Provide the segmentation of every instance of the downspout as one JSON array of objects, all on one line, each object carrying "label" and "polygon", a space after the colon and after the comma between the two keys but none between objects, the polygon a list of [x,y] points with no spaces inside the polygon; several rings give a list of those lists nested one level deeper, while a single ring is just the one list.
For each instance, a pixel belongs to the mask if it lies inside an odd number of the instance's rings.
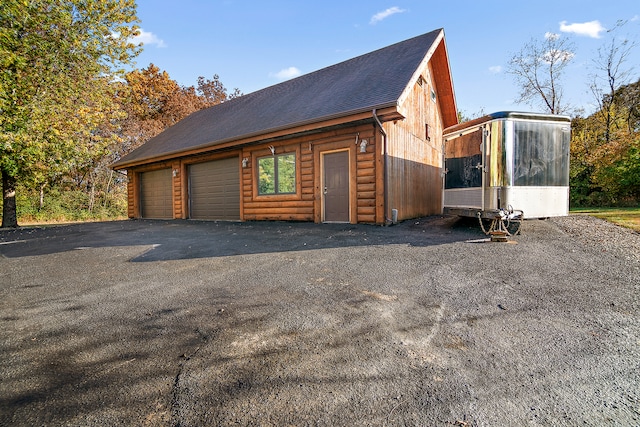
[{"label": "downspout", "polygon": [[387,134],[385,131],[381,122],[376,114],[376,109],[373,109],[372,112],[373,117],[378,125],[383,137],[383,159],[384,175],[383,179],[384,193],[383,200],[384,208],[384,224],[386,225],[391,222],[391,221],[388,215],[388,155],[387,138]]}]

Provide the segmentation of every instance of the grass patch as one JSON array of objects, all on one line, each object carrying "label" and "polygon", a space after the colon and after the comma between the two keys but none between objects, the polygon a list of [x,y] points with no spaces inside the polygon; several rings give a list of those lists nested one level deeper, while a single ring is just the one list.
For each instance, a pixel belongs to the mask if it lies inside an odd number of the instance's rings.
[{"label": "grass patch", "polygon": [[605,208],[581,208],[571,209],[571,214],[585,214],[600,218],[615,224],[640,232],[640,207],[630,208]]}]

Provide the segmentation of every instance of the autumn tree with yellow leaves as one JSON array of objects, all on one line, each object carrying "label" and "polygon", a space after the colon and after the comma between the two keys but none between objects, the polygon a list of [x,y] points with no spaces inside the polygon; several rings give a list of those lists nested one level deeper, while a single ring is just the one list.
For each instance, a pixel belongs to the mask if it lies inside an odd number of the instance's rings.
[{"label": "autumn tree with yellow leaves", "polygon": [[70,209],[91,211],[100,203],[105,205],[111,195],[126,205],[124,177],[108,168],[111,163],[193,112],[241,95],[237,88],[230,94],[215,74],[211,80],[200,76],[196,86],[181,86],[166,73],[152,64],[143,70],[132,69],[133,60],[142,47],[130,42],[138,32],[135,0],[106,1],[96,0],[5,0],[0,11],[0,167],[3,189],[2,208],[2,227],[14,227],[18,225],[17,191],[29,195],[20,199],[31,206],[32,196],[37,196],[36,210],[46,212],[45,193],[77,204]]},{"label": "autumn tree with yellow leaves", "polygon": [[125,69],[137,52],[137,48],[129,40],[138,32],[135,0],[106,1],[94,0],[3,0],[0,16],[0,169],[2,177],[3,197],[2,227],[17,227],[16,190],[19,183],[34,186],[41,185],[57,174],[62,174],[108,146],[115,134],[103,128],[116,120],[121,113],[114,105],[113,82]]}]

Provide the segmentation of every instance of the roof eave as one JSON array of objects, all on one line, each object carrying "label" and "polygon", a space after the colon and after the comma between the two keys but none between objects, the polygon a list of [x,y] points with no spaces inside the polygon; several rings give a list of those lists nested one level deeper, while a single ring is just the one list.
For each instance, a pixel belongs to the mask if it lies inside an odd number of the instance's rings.
[{"label": "roof eave", "polygon": [[373,109],[381,121],[385,121],[403,119],[404,117],[398,110],[398,101],[394,101],[372,106],[348,112],[344,112],[306,121],[296,123],[220,140],[210,142],[186,149],[182,149],[164,153],[159,156],[149,156],[140,158],[127,162],[118,161],[111,164],[110,168],[117,170],[122,170],[150,163],[160,162],[175,158],[198,154],[208,151],[219,150],[235,147],[270,139],[292,135],[365,119],[369,117],[373,119],[372,113]]}]

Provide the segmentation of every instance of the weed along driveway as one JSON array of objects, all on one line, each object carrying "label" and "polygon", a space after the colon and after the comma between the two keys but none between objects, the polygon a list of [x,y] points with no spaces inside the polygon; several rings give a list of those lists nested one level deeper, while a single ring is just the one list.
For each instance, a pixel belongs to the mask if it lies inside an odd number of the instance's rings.
[{"label": "weed along driveway", "polygon": [[340,224],[125,221],[0,231],[0,351],[0,425],[92,426],[117,425],[169,426],[268,425],[456,425],[460,426],[547,425],[640,425],[640,235],[586,216],[526,222],[514,243],[484,243],[477,224],[446,217],[429,217],[388,227]]}]

